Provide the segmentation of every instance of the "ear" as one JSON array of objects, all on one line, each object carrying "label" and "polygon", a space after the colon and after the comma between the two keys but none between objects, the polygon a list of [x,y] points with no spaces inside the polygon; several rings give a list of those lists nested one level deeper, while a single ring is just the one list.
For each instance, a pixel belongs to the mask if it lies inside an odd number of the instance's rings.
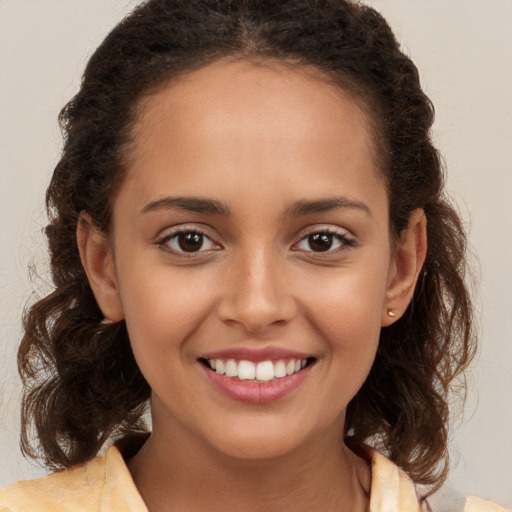
[{"label": "ear", "polygon": [[427,248],[426,219],[423,209],[417,209],[411,213],[407,227],[395,244],[395,251],[388,278],[388,286],[382,314],[381,325],[384,327],[390,325],[402,316],[412,299],[419,274],[425,260]]},{"label": "ear", "polygon": [[81,262],[98,305],[106,319],[115,322],[122,320],[124,316],[118,291],[112,247],[106,235],[96,227],[88,215],[82,212],[79,218],[77,226],[77,241]]}]

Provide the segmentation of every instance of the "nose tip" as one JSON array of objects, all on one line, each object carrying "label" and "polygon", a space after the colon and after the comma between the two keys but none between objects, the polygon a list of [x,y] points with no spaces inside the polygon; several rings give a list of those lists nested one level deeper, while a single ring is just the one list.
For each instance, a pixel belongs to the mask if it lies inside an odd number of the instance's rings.
[{"label": "nose tip", "polygon": [[283,315],[277,314],[274,308],[264,304],[257,304],[253,303],[245,305],[237,303],[227,313],[225,306],[220,314],[222,320],[227,323],[243,326],[246,332],[253,334],[261,333],[272,327],[276,327],[285,324],[286,320]]},{"label": "nose tip", "polygon": [[261,258],[257,261],[253,261],[251,265],[244,265],[240,272],[233,272],[225,282],[226,288],[218,309],[219,318],[226,323],[243,327],[250,334],[260,333],[272,328],[288,323],[295,315],[297,310],[295,301],[277,265]]}]

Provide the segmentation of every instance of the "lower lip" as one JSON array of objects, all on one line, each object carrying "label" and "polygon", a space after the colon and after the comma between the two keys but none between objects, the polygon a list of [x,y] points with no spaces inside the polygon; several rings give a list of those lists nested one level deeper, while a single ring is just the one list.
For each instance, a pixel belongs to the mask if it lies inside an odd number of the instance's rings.
[{"label": "lower lip", "polygon": [[219,391],[230,398],[238,401],[250,404],[268,404],[276,401],[291,393],[300,386],[309,373],[310,365],[300,371],[289,376],[274,379],[270,381],[261,383],[250,381],[233,379],[217,373],[201,364],[201,366],[209,382]]}]

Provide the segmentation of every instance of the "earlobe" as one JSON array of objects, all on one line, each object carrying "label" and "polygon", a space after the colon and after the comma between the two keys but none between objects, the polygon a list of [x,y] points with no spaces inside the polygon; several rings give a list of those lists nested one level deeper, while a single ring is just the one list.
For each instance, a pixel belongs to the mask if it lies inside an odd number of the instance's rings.
[{"label": "earlobe", "polygon": [[381,326],[389,326],[402,316],[412,299],[419,274],[425,260],[427,248],[426,219],[423,209],[417,209],[411,213],[407,229],[396,242],[395,252],[390,271],[386,300],[383,306]]},{"label": "earlobe", "polygon": [[115,322],[122,320],[124,317],[119,296],[112,249],[106,235],[96,227],[88,215],[82,212],[77,225],[77,241],[81,262],[99,307],[103,313],[105,319]]}]

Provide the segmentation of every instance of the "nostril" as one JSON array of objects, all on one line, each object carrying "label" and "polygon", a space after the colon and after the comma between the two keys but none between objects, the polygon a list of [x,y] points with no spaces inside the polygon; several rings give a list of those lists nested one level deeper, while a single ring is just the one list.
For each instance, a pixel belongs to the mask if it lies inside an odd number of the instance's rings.
[{"label": "nostril", "polygon": [[244,269],[227,282],[217,308],[217,314],[222,321],[228,323],[232,326],[243,326],[248,333],[254,334],[264,332],[270,327],[282,326],[289,322],[297,313],[297,306],[294,298],[290,295],[283,279],[283,273],[274,268],[276,264],[260,257],[256,262],[247,261]]},{"label": "nostril", "polygon": [[225,303],[220,306],[218,310],[219,318],[224,322],[232,326],[240,325],[245,331],[252,334],[262,333],[271,329],[284,326],[292,320],[295,314],[295,307],[285,303],[288,299],[284,299],[277,303],[266,302],[262,299],[260,303],[249,303],[242,301],[234,301],[234,303]]}]

